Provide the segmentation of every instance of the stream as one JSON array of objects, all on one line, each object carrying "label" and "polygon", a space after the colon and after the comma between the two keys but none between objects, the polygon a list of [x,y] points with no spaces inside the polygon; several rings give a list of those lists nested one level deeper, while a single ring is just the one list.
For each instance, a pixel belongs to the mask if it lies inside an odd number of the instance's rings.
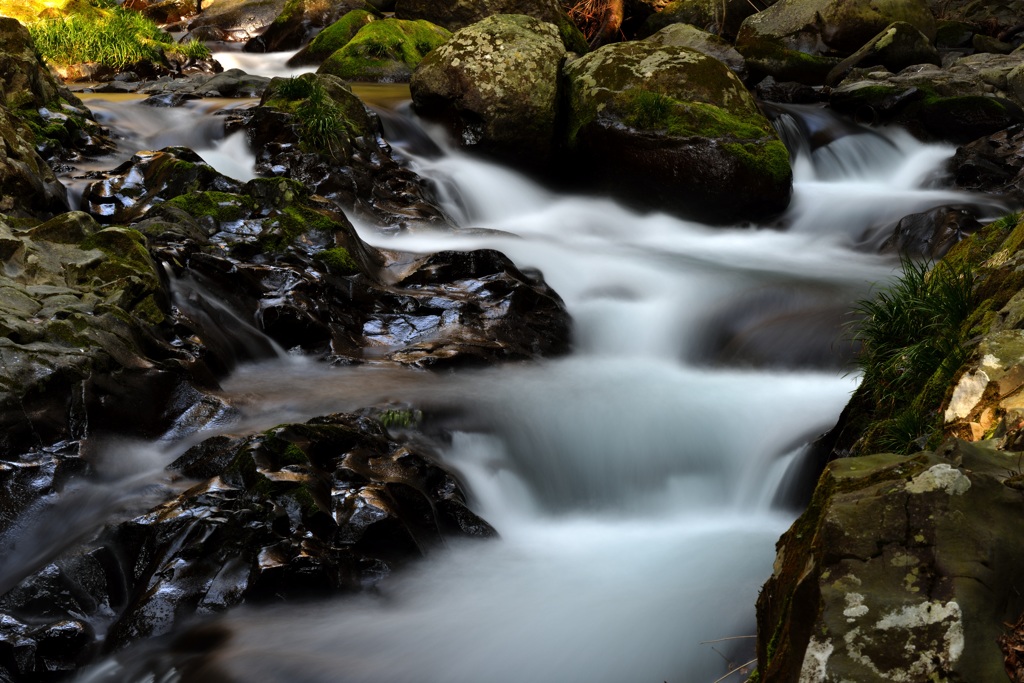
[{"label": "stream", "polygon": [[[753,606],[760,586],[771,572],[776,540],[798,513],[784,484],[800,469],[806,444],[833,424],[859,381],[850,361],[849,309],[895,273],[896,260],[864,247],[879,242],[877,230],[907,214],[972,199],[934,185],[935,172],[954,148],[920,143],[899,131],[856,130],[794,160],[795,188],[790,212],[773,226],[711,227],[656,213],[638,214],[608,199],[559,194],[509,169],[465,155],[401,106],[384,113],[390,140],[420,174],[436,183],[446,212],[462,226],[486,229],[456,234],[423,230],[398,235],[357,224],[362,239],[382,248],[419,252],[493,247],[522,267],[537,269],[564,300],[574,322],[573,352],[565,358],[446,373],[364,367],[329,367],[289,355],[240,367],[223,382],[223,396],[239,410],[232,433],[390,402],[457,414],[443,458],[465,481],[474,510],[498,529],[499,541],[452,543],[361,597],[268,607],[244,607],[217,618],[233,637],[211,657],[237,679],[270,682],[491,683],[678,683],[746,680],[739,672],[722,678],[753,657]],[[168,111],[90,94],[85,100],[108,126],[133,131],[126,146],[189,145],[224,173],[245,180],[252,167],[243,140],[221,141],[211,103]],[[159,640],[124,651],[83,674],[84,681],[147,681],[166,641]],[[194,441],[139,447],[150,455],[130,477],[155,472]],[[443,152],[431,151],[403,132],[422,127]]]}]

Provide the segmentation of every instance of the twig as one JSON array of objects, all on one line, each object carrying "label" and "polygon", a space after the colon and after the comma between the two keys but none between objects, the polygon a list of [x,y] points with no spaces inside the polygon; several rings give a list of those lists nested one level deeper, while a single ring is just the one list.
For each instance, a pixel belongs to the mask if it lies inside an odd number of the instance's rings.
[{"label": "twig", "polygon": [[756,662],[758,660],[755,658],[743,664],[742,664],[731,670],[724,675],[712,682],[713,683],[720,683],[728,677],[734,673],[742,671],[745,673],[745,668],[750,665]]}]

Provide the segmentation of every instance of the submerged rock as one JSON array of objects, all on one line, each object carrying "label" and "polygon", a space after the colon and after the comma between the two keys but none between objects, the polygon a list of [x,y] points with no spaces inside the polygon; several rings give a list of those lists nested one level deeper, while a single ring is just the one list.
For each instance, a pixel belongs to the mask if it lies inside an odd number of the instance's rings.
[{"label": "submerged rock", "polygon": [[564,71],[566,96],[569,103],[567,143],[572,156],[573,169],[579,177],[592,179],[599,187],[649,210],[663,210],[714,222],[760,220],[781,213],[789,203],[792,181],[788,151],[743,84],[723,63],[700,52],[684,47],[660,46],[639,42],[608,45],[566,65]]}]

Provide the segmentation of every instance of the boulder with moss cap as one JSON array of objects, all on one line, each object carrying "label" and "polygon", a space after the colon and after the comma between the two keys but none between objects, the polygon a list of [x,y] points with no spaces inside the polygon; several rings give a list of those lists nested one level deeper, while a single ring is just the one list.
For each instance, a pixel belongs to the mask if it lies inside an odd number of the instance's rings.
[{"label": "boulder with moss cap", "polygon": [[714,222],[763,219],[781,213],[789,203],[792,181],[788,151],[739,79],[722,62],[689,48],[654,45],[641,41],[606,46],[568,64],[564,69],[566,98],[569,103],[567,141],[573,161],[573,175],[586,178],[615,195],[648,209],[662,210]]},{"label": "boulder with moss cap", "polygon": [[349,42],[329,56],[320,66],[317,73],[327,73],[349,81],[364,81],[388,83],[407,82],[415,69],[427,54],[450,38],[450,32],[425,20],[410,21],[394,19],[384,19],[364,24]]}]

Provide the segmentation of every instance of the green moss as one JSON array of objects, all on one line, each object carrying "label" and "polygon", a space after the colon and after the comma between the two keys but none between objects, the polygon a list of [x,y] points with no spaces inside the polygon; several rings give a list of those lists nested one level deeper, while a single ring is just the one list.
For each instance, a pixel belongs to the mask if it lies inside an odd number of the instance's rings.
[{"label": "green moss", "polygon": [[196,218],[207,216],[214,218],[218,223],[240,220],[249,216],[257,207],[255,202],[248,197],[236,194],[213,191],[202,192],[180,195],[167,201],[168,205],[179,208]]},{"label": "green moss", "polygon": [[791,177],[792,169],[788,150],[780,140],[771,140],[766,142],[748,143],[726,143],[722,146],[743,164],[756,174],[768,176],[780,182],[784,182]]},{"label": "green moss", "polygon": [[363,27],[377,19],[375,15],[369,11],[363,10],[354,10],[347,13],[322,31],[311,41],[304,51],[305,55],[315,61],[323,61],[336,51],[347,45]]},{"label": "green moss", "polygon": [[330,273],[337,275],[351,275],[359,273],[360,269],[358,264],[344,247],[335,247],[318,252],[315,257],[325,265]]},{"label": "green moss", "polygon": [[394,81],[408,80],[412,72],[427,53],[446,42],[452,36],[449,31],[424,20],[408,21],[389,18],[364,25],[348,43],[330,55],[323,63],[318,72],[331,74],[347,80]]},{"label": "green moss", "polygon": [[387,428],[397,427],[398,428],[407,429],[422,422],[422,414],[419,410],[405,409],[389,409],[382,412],[377,419]]},{"label": "green moss", "polygon": [[737,43],[736,48],[746,58],[748,68],[752,71],[771,75],[778,80],[794,81],[810,85],[819,85],[824,82],[829,72],[841,61],[837,58],[822,57],[786,48],[776,41],[764,39],[748,44]]},{"label": "green moss", "polygon": [[299,77],[287,79],[274,79],[264,95],[263,105],[295,115],[299,127],[300,147],[307,152],[324,153],[336,158],[347,157],[350,136],[356,135],[360,132],[349,116],[345,106],[336,101],[314,74],[304,74]]},{"label": "green moss", "polygon": [[312,233],[319,233],[323,236],[331,235],[341,226],[329,217],[317,211],[304,207],[289,206],[273,211],[264,222],[258,241],[261,249],[266,253],[281,253],[303,236]]},{"label": "green moss", "polygon": [[656,130],[680,137],[709,137],[751,140],[763,138],[770,133],[767,122],[753,116],[742,118],[712,104],[693,101],[682,101],[667,95],[639,88],[632,88],[614,96],[609,106],[612,111],[619,113],[624,123],[640,130]]}]

